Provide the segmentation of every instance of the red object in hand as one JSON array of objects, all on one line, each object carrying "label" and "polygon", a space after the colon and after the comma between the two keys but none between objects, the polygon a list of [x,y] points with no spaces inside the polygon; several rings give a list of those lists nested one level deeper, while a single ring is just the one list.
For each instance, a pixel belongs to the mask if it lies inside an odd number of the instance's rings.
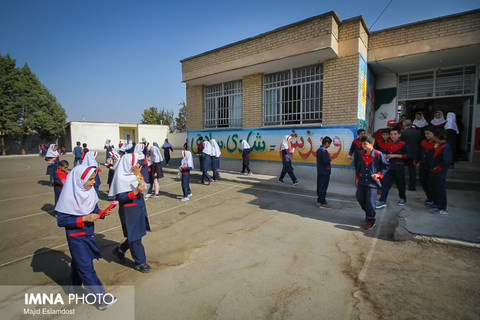
[{"label": "red object in hand", "polygon": [[113,201],[106,209],[102,210],[100,210],[98,214],[99,214],[100,218],[100,219],[104,219],[105,217],[105,215],[108,210],[112,209],[118,205],[118,201]]}]

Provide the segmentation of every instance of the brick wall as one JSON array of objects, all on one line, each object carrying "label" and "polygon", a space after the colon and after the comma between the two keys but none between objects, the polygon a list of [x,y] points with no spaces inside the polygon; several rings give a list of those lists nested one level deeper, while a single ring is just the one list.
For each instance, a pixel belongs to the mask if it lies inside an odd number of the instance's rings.
[{"label": "brick wall", "polygon": [[332,13],[305,20],[300,22],[235,43],[189,58],[182,60],[182,70],[184,74],[207,66],[212,66],[259,53],[269,50],[277,49],[283,46],[325,35],[336,31],[336,21]]},{"label": "brick wall", "polygon": [[203,129],[204,125],[203,124],[204,109],[203,106],[204,102],[203,95],[203,85],[196,86],[192,86],[187,84],[186,89],[186,100],[187,107],[186,111],[187,123],[187,130],[198,130]]},{"label": "brick wall", "polygon": [[262,99],[263,74],[258,73],[246,76],[243,79],[243,128],[262,127],[263,124]]},{"label": "brick wall", "polygon": [[463,33],[480,31],[480,10],[476,10],[468,13],[449,16],[406,25],[378,31],[371,33],[369,44],[369,49],[375,49],[406,44],[412,42],[457,35],[462,36]]},{"label": "brick wall", "polygon": [[322,122],[324,126],[335,125],[357,125],[358,81],[359,56],[358,54],[330,60],[324,62],[324,76],[323,99],[323,118]]}]

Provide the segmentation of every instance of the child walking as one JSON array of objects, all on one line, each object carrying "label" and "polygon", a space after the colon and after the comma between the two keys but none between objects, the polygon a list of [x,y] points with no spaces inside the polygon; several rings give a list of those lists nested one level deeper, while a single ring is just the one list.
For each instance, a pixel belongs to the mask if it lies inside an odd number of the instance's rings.
[{"label": "child walking", "polygon": [[291,135],[288,135],[284,136],[283,141],[281,146],[282,164],[282,169],[281,174],[278,181],[280,183],[285,184],[284,180],[283,179],[287,173],[288,173],[291,179],[292,179],[293,185],[298,185],[300,182],[296,177],[293,172],[292,161],[292,157],[295,150],[295,149],[291,147]]},{"label": "child walking", "polygon": [[250,146],[248,143],[244,138],[241,142],[242,158],[242,170],[241,172],[242,174],[247,173],[247,175],[251,175],[252,173],[251,169],[250,171],[249,162]]},{"label": "child walking", "polygon": [[145,204],[144,197],[142,192],[146,189],[146,185],[141,176],[141,167],[138,161],[138,155],[134,153],[130,153],[123,156],[118,163],[115,172],[111,188],[109,192],[109,196],[115,196],[119,203],[119,212],[123,233],[126,239],[121,245],[112,251],[118,259],[123,262],[125,261],[125,252],[130,249],[132,257],[135,263],[135,269],[143,273],[151,272],[152,268],[147,262],[145,251],[142,241],[142,237],[146,235],[146,230],[150,231],[147,212]]},{"label": "child walking", "polygon": [[53,175],[55,171],[57,168],[59,161],[59,153],[57,150],[57,146],[54,144],[50,144],[50,145],[47,152],[45,156],[45,161],[47,161],[48,162],[46,171],[46,175],[49,175],[49,178],[50,186],[53,186]]},{"label": "child walking", "polygon": [[170,158],[170,151],[172,152],[174,151],[172,146],[169,142],[168,139],[165,139],[165,141],[163,145],[162,144],[162,149],[164,149],[164,154],[166,163],[166,167],[167,165],[168,167],[171,156]]},{"label": "child walking", "polygon": [[55,195],[55,205],[56,205],[60,196],[60,195],[68,174],[66,170],[68,169],[69,165],[68,161],[64,160],[61,160],[58,165],[58,167],[55,171],[53,175],[54,197]]},{"label": "child walking", "polygon": [[220,148],[218,144],[215,139],[210,139],[210,143],[212,147],[211,166],[212,172],[213,170],[213,175],[212,177],[215,182],[219,179],[219,175],[218,171],[220,163],[220,157],[221,153]]},{"label": "child walking", "polygon": [[[110,154],[110,158],[107,159],[107,160],[108,176],[107,183],[109,187],[109,191],[110,190],[114,175],[115,171],[115,167],[118,162],[119,158],[120,160],[120,155],[116,152],[115,151],[111,151]],[[114,200],[114,197],[109,197],[109,200]]]},{"label": "child walking", "polygon": [[[105,290],[102,283],[96,274],[93,263],[93,259],[101,259],[100,251],[94,239],[94,222],[100,218],[101,211],[98,207],[98,198],[97,194],[93,188],[95,182],[96,168],[84,165],[77,165],[67,176],[63,189],[55,209],[57,216],[57,223],[59,227],[64,227],[66,231],[66,236],[72,260],[71,265],[70,291],[75,292],[75,286],[84,286],[87,292],[100,298],[105,295]],[[116,302],[116,298],[106,301],[110,294],[103,299],[97,299],[103,302],[96,305],[99,310],[104,310],[108,308]],[[113,209],[104,211],[105,215],[109,215]]]},{"label": "child walking", "polygon": [[164,177],[163,171],[162,168],[161,163],[163,160],[160,150],[158,146],[158,143],[154,142],[152,147],[150,148],[152,165],[151,167],[152,183],[154,187],[154,194],[150,197],[154,198],[158,198],[159,196],[159,179]]},{"label": "child walking", "polygon": [[183,194],[183,198],[180,200],[183,202],[188,201],[192,194],[189,184],[190,180],[190,171],[194,169],[194,167],[192,155],[190,151],[185,150],[181,152],[183,157],[181,161],[181,165],[179,169],[181,173],[181,182]]},{"label": "child walking", "polygon": [[436,143],[435,141],[433,132],[435,127],[428,125],[424,130],[425,135],[425,139],[421,141],[421,143],[418,149],[415,161],[417,163],[419,163],[419,179],[426,196],[425,206],[430,206],[434,204],[433,201],[432,188],[429,184],[431,179],[430,178],[432,167],[433,156],[435,151],[434,148]]},{"label": "child walking", "polygon": [[99,167],[98,163],[96,160],[96,158],[98,154],[96,151],[88,151],[82,163],[90,167],[95,167],[97,172],[96,176],[95,177],[95,181],[94,188],[97,193],[99,192],[99,186],[101,185],[101,181],[99,175],[100,171],[101,173],[102,171]]}]

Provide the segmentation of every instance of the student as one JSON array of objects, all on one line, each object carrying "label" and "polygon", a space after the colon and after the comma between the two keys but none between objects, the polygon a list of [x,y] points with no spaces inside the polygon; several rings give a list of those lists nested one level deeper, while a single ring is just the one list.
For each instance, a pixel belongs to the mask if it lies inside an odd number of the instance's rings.
[{"label": "student", "polygon": [[405,129],[405,122],[407,119],[406,115],[404,114],[402,114],[400,118],[400,120],[396,125],[397,128],[401,129]]},{"label": "student", "polygon": [[369,230],[375,227],[376,208],[375,203],[378,189],[382,187],[380,180],[385,176],[389,169],[390,164],[385,157],[380,151],[374,149],[374,137],[367,135],[362,138],[362,148],[356,170],[356,187],[357,185],[356,197],[362,209],[366,214],[365,223],[366,221],[365,229]]},{"label": "student", "polygon": [[144,148],[144,143],[141,144],[137,144],[135,147],[134,152],[138,158],[138,162],[141,167],[140,173],[142,178],[146,185],[146,190],[143,192],[145,196],[145,200],[149,199],[148,198],[147,195],[152,196],[147,194],[148,192],[146,191],[150,190],[151,180],[151,169],[147,158],[146,160],[145,156],[143,152]]},{"label": "student", "polygon": [[381,151],[385,156],[387,152],[387,147],[389,142],[391,141],[390,136],[390,129],[388,128],[384,128],[386,129],[382,129],[382,135],[380,140],[376,140],[374,146],[375,150]]},{"label": "student", "polygon": [[[456,156],[458,153],[459,146],[457,144],[457,137],[460,133],[456,121],[456,117],[455,113],[451,112],[447,112],[447,119],[444,127],[446,136],[446,140],[447,142],[450,146],[452,150],[453,157],[454,163],[456,160]],[[452,164],[452,169],[453,167],[453,162]]]},{"label": "student", "polygon": [[165,141],[163,145],[162,144],[162,149],[164,149],[164,154],[166,163],[166,167],[167,165],[168,167],[171,156],[170,158],[170,151],[172,152],[174,151],[172,146],[169,142],[168,139],[165,139]]},{"label": "student", "polygon": [[39,154],[43,157],[45,157],[46,153],[46,146],[43,144],[41,144],[40,147],[40,153],[42,154]]},{"label": "student", "polygon": [[53,175],[55,171],[57,168],[59,161],[59,153],[57,150],[57,145],[53,144],[50,144],[50,145],[47,152],[45,156],[45,161],[47,161],[48,162],[46,171],[46,175],[49,175],[49,178],[50,186],[53,186]]},{"label": "student", "polygon": [[247,175],[251,175],[253,173],[252,172],[249,167],[249,162],[250,146],[246,140],[242,138],[241,142],[242,158],[243,159],[242,164],[242,170],[241,172],[242,174],[247,173]]},{"label": "student", "polygon": [[[108,184],[110,190],[114,175],[115,171],[115,167],[118,162],[119,158],[120,160],[120,155],[116,152],[115,151],[111,151],[110,154],[110,158],[108,159],[107,160],[108,176],[107,184]],[[113,197],[109,197],[109,200],[114,200],[114,198]]]},{"label": "student", "polygon": [[202,160],[203,165],[202,170],[202,182],[208,184],[206,185],[210,185],[213,181],[208,172],[211,169],[212,165],[212,158],[213,150],[211,145],[209,141],[203,140],[203,138],[201,138],[201,139],[203,145],[202,152],[200,156],[203,161]]},{"label": "student", "polygon": [[332,207],[327,203],[326,198],[326,193],[328,188],[331,172],[331,159],[329,154],[327,150],[330,146],[333,140],[327,136],[322,139],[322,144],[316,152],[317,174],[317,204],[323,209],[331,209]]},{"label": "student", "polygon": [[[84,286],[88,293],[97,296],[102,303],[96,305],[97,309],[105,310],[118,300],[114,297],[112,301],[101,301],[107,300],[108,296],[104,299],[100,299],[105,295],[105,290],[102,283],[96,274],[92,259],[101,259],[101,253],[94,239],[94,222],[100,218],[98,204],[98,198],[97,194],[92,187],[95,181],[96,171],[94,167],[89,167],[85,165],[78,165],[68,174],[61,194],[55,209],[57,217],[57,223],[59,227],[65,227],[67,240],[72,260],[71,264],[70,291],[75,292],[75,286]],[[112,209],[105,211],[105,215],[110,215]]]},{"label": "student", "polygon": [[430,176],[432,168],[432,164],[434,152],[434,148],[436,143],[434,137],[433,130],[434,132],[435,127],[430,125],[425,128],[425,139],[421,141],[421,143],[416,156],[415,162],[419,164],[419,179],[426,196],[425,206],[433,205],[433,197],[431,187],[429,184],[430,180]]},{"label": "student", "polygon": [[430,124],[436,127],[442,127],[445,125],[446,121],[445,119],[442,111],[436,111],[434,115],[434,120],[433,118],[430,122]]},{"label": "student", "polygon": [[64,147],[61,148],[62,154],[62,155],[66,155],[66,148]]},{"label": "student", "polygon": [[119,212],[123,233],[127,239],[118,247],[113,250],[114,255],[121,261],[125,262],[125,253],[130,248],[132,257],[135,263],[135,269],[143,273],[151,272],[152,268],[147,262],[145,251],[142,241],[142,237],[146,235],[146,231],[150,231],[147,212],[144,199],[143,191],[147,188],[141,176],[141,167],[138,162],[138,155],[134,153],[130,153],[122,156],[117,165],[111,188],[109,192],[109,196],[115,196],[119,203]]},{"label": "student", "polygon": [[215,139],[210,139],[210,143],[212,147],[211,166],[211,168],[213,172],[213,180],[216,181],[219,179],[219,175],[218,171],[220,163],[220,158],[221,152],[218,144]]},{"label": "student", "polygon": [[151,154],[152,168],[151,166],[152,179],[152,183],[154,186],[154,194],[151,195],[151,198],[158,198],[159,196],[159,179],[164,177],[163,171],[162,168],[161,163],[163,160],[160,150],[157,143],[155,142],[154,142],[150,149]]},{"label": "student", "polygon": [[421,131],[417,130],[412,127],[412,120],[404,120],[405,128],[401,130],[401,140],[405,142],[408,146],[412,157],[405,160],[406,165],[408,169],[408,177],[409,175],[408,184],[408,190],[412,191],[416,191],[416,168],[414,163],[418,148],[420,143],[421,137]]},{"label": "student", "polygon": [[417,112],[415,115],[415,119],[413,122],[413,126],[418,130],[419,130],[423,131],[429,124],[425,119],[423,113],[421,112]]},{"label": "student", "polygon": [[55,206],[57,203],[68,174],[66,170],[68,169],[69,165],[68,161],[64,160],[61,160],[58,164],[58,166],[53,175],[53,182],[55,201]]},{"label": "student", "polygon": [[378,209],[386,207],[386,203],[389,192],[394,181],[399,191],[399,195],[400,199],[398,205],[402,206],[406,204],[405,164],[405,159],[411,158],[411,157],[408,145],[404,142],[400,140],[401,135],[400,133],[400,129],[396,128],[390,130],[390,141],[387,146],[386,158],[388,159],[391,165],[390,168],[385,176],[382,180],[383,185],[379,201],[376,205],[376,209]]},{"label": "student", "polygon": [[110,157],[110,152],[113,150],[114,146],[111,142],[111,139],[107,139],[105,143],[104,148],[106,151],[106,156],[105,165],[108,165],[108,160]]},{"label": "student", "polygon": [[204,158],[202,156],[204,145],[203,143],[204,141],[203,137],[200,136],[197,141],[197,147],[198,153],[196,154],[199,158],[200,170],[202,173],[202,178],[200,182],[201,184],[205,183],[203,173],[204,162]]},{"label": "student", "polygon": [[89,150],[87,147],[87,143],[83,143],[82,145],[83,147],[81,161],[82,159],[82,163],[84,159],[86,154],[90,151]]},{"label": "student", "polygon": [[81,146],[81,142],[79,141],[76,142],[76,148],[75,146],[73,150],[74,158],[74,168],[77,164],[77,161],[80,165],[82,162],[82,155],[83,151]]},{"label": "student", "polygon": [[95,181],[94,188],[98,194],[99,191],[99,187],[101,184],[99,173],[103,171],[100,169],[97,160],[96,162],[96,158],[98,154],[96,151],[88,151],[85,156],[83,160],[83,164],[90,167],[95,167],[97,172],[95,176]]},{"label": "student", "polygon": [[295,176],[293,172],[292,161],[292,157],[295,149],[291,147],[291,135],[286,135],[283,139],[281,147],[282,165],[282,169],[281,174],[278,181],[280,183],[285,184],[283,179],[288,172],[288,174],[292,180],[293,185],[298,185],[300,182]]},{"label": "student", "polygon": [[119,155],[122,156],[127,152],[125,152],[126,148],[126,144],[121,141],[120,140],[119,147]]},{"label": "student", "polygon": [[182,151],[182,157],[181,164],[179,168],[179,169],[181,173],[181,182],[183,194],[183,198],[180,200],[183,202],[188,201],[192,194],[191,190],[189,186],[190,176],[190,171],[194,169],[194,167],[192,155],[190,151],[186,150]]},{"label": "student", "polygon": [[365,130],[363,129],[358,129],[357,132],[357,138],[353,140],[349,151],[348,158],[350,159],[354,159],[354,165],[356,168],[358,161],[359,157],[359,153],[362,149],[361,137],[365,136]]},{"label": "student", "polygon": [[436,128],[434,131],[434,137],[436,144],[434,149],[434,153],[432,161],[432,167],[429,185],[432,189],[433,199],[434,203],[428,207],[436,209],[431,212],[433,213],[444,215],[448,215],[447,204],[447,199],[445,182],[448,169],[453,162],[452,154],[452,150],[446,141],[446,136],[444,128]]}]

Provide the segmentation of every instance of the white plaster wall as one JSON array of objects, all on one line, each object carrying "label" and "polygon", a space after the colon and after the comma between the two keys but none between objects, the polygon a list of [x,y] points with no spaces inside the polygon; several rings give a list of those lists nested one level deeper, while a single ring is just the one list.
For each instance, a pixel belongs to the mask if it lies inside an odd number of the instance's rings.
[{"label": "white plaster wall", "polygon": [[87,143],[89,150],[103,150],[104,148],[105,142],[107,139],[111,139],[113,144],[118,147],[119,139],[119,123],[106,123],[84,122],[70,122],[71,134],[71,138],[72,148],[76,146],[76,142],[79,141],[83,144],[83,143]]},{"label": "white plaster wall", "polygon": [[138,127],[138,134],[139,142],[141,142],[145,137],[145,140],[151,144],[156,141],[160,146],[163,145],[164,141],[167,137],[169,129],[169,127],[165,125],[157,125],[139,124]]},{"label": "white plaster wall", "polygon": [[185,132],[181,133],[169,133],[168,136],[169,141],[172,145],[174,149],[184,150],[183,149],[183,145],[184,145],[187,138],[187,133]]}]

